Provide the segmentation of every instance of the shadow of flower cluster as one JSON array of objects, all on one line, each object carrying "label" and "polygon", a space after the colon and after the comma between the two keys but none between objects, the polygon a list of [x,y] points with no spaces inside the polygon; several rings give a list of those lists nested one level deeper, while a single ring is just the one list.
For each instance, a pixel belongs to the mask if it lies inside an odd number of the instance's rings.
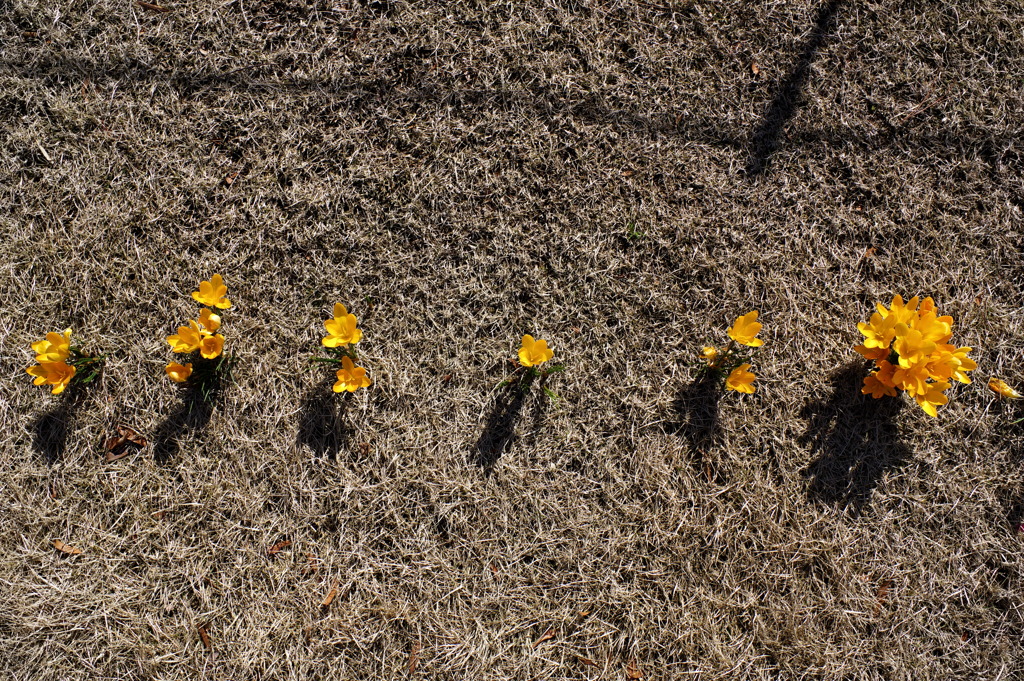
[{"label": "shadow of flower cluster", "polygon": [[808,492],[811,498],[829,504],[861,512],[886,471],[902,467],[910,461],[913,453],[900,440],[894,420],[903,407],[902,399],[889,397],[875,399],[860,392],[867,369],[863,361],[857,360],[842,367],[830,377],[829,394],[806,405],[801,412],[802,417],[808,419],[808,427],[799,440],[801,444],[808,445],[817,457],[803,473],[810,480]]}]

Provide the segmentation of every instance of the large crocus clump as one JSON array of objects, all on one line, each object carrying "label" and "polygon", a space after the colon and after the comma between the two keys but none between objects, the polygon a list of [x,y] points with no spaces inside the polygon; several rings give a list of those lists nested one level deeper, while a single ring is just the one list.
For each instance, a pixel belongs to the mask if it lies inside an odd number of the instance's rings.
[{"label": "large crocus clump", "polygon": [[879,302],[869,321],[857,324],[864,339],[854,350],[875,363],[871,373],[865,377],[862,392],[878,399],[886,395],[896,396],[899,389],[911,395],[926,413],[933,417],[937,415],[937,407],[948,403],[946,392],[954,381],[972,383],[966,372],[977,369],[977,364],[967,356],[973,348],[951,345],[953,317],[940,315],[932,298],[928,297],[923,300],[915,297],[906,302],[897,294],[888,308]]}]

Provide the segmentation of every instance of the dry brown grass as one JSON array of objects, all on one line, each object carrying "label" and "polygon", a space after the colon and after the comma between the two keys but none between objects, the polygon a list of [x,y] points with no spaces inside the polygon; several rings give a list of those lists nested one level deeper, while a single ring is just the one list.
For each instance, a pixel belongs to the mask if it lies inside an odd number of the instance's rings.
[{"label": "dry brown grass", "polygon": [[[1024,440],[1015,410],[993,402],[983,383],[992,373],[1024,385],[1022,158],[1024,16],[1017,2],[585,2],[471,3],[249,1],[167,3],[163,14],[126,2],[0,2],[0,286],[4,390],[0,395],[0,659],[14,679],[625,679],[631,664],[649,679],[1007,679],[1023,677]],[[859,397],[854,325],[891,294],[930,294],[957,320],[956,340],[976,348],[979,382],[958,388],[937,420],[897,401],[869,402]],[[225,321],[238,379],[211,414],[186,416],[161,371],[170,354],[162,338],[195,309],[187,293],[213,272],[223,272],[236,305]],[[738,313],[760,308],[768,344],[757,354],[758,394],[719,397],[692,384],[691,357]],[[65,325],[111,358],[101,384],[76,401],[50,399],[24,375],[30,340]],[[323,318],[338,299],[358,315],[366,335],[361,348],[376,383],[334,411],[321,373],[306,370]],[[524,331],[549,339],[569,370],[552,381],[563,400],[509,403],[495,390]],[[156,441],[143,452],[106,465],[97,443],[120,422]],[[76,557],[54,551],[54,539],[83,549]],[[267,548],[286,538],[293,544],[271,558]]]}]

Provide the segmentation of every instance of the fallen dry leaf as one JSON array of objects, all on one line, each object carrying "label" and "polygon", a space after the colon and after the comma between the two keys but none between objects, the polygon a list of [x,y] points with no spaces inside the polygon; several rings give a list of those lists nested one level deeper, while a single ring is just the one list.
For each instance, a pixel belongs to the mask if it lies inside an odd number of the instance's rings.
[{"label": "fallen dry leaf", "polygon": [[304,568],[303,573],[306,574],[314,573],[318,571],[320,567],[320,562],[316,555],[310,552],[306,552],[306,554],[309,564]]},{"label": "fallen dry leaf", "polygon": [[107,451],[105,458],[105,462],[110,462],[115,461],[146,446],[148,440],[130,427],[120,424],[117,428],[118,435],[109,437],[105,440],[104,447]]},{"label": "fallen dry leaf", "polygon": [[170,9],[162,6],[146,2],[139,1],[138,4],[141,7],[148,10],[161,13],[165,13],[170,12]]},{"label": "fallen dry leaf", "polygon": [[224,178],[224,185],[230,186],[234,183],[237,178],[239,174],[239,170],[235,172],[231,173]]},{"label": "fallen dry leaf", "polygon": [[408,673],[411,674],[415,673],[418,665],[418,655],[421,648],[421,643],[417,642],[413,644],[413,645],[410,651],[410,656],[408,668]]},{"label": "fallen dry leaf", "polygon": [[336,598],[338,590],[338,580],[335,580],[329,592],[320,605],[325,608],[330,606]]},{"label": "fallen dry leaf", "polygon": [[595,667],[599,667],[598,663],[588,658],[580,657],[578,659],[580,663],[586,666]]},{"label": "fallen dry leaf", "polygon": [[370,452],[370,445],[367,441],[359,444],[360,453],[364,456],[368,456]]},{"label": "fallen dry leaf", "polygon": [[157,511],[152,513],[151,516],[155,519],[159,520],[163,519],[166,514],[167,510],[160,510],[162,511]]},{"label": "fallen dry leaf", "polygon": [[752,61],[750,65],[750,69],[754,76],[760,75],[761,70],[759,65],[756,61]]},{"label": "fallen dry leaf", "polygon": [[628,679],[639,679],[643,677],[643,672],[638,669],[636,659],[632,658],[627,665],[626,674]]},{"label": "fallen dry leaf", "polygon": [[867,248],[864,253],[862,257],[865,260],[869,259],[875,256],[877,252],[877,247],[872,246]]},{"label": "fallen dry leaf", "polygon": [[876,592],[876,597],[877,601],[875,607],[875,614],[879,613],[886,602],[889,591],[892,584],[893,583],[891,579],[885,579],[880,584]]},{"label": "fallen dry leaf", "polygon": [[203,644],[208,650],[212,650],[212,642],[206,628],[206,625],[198,625],[197,628],[198,633]]},{"label": "fallen dry leaf", "polygon": [[58,539],[53,542],[54,547],[59,551],[67,555],[79,555],[83,553],[82,550],[71,546]]},{"label": "fallen dry leaf", "polygon": [[555,637],[555,628],[550,628],[533,644],[533,649],[535,649],[542,643]]},{"label": "fallen dry leaf", "polygon": [[289,540],[281,540],[271,546],[268,550],[268,555],[274,556],[282,550],[290,546],[293,543]]}]

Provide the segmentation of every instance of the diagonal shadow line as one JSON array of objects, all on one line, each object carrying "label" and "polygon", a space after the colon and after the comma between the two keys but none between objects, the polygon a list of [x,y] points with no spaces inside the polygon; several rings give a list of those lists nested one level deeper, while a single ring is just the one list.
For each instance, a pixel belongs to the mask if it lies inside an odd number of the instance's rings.
[{"label": "diagonal shadow line", "polygon": [[753,134],[751,142],[751,155],[746,168],[747,177],[763,174],[766,170],[768,162],[778,145],[779,138],[786,123],[795,113],[798,98],[808,78],[811,65],[818,51],[824,43],[831,24],[843,0],[828,0],[820,5],[814,22],[815,28],[800,54],[793,69],[786,79],[782,81],[776,94],[764,115],[760,125]]}]

